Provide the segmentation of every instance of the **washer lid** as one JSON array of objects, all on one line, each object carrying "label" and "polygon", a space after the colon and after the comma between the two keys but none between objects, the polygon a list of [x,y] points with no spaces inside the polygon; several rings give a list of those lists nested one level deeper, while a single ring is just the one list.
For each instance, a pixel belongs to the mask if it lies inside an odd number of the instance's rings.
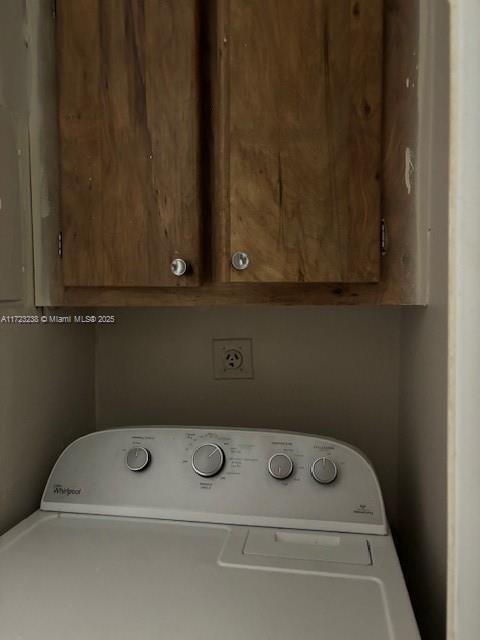
[{"label": "washer lid", "polygon": [[[129,518],[48,514],[39,512],[0,540],[0,638],[30,640],[131,640],[136,637],[145,640],[242,640],[248,639],[303,640],[368,640],[419,639],[393,548],[385,557],[383,575],[381,562],[368,566],[290,559],[274,559],[255,556],[257,566],[226,565],[241,556],[251,564],[252,557],[241,554],[248,528],[169,522]],[[391,538],[375,535],[373,542],[386,548]]]}]

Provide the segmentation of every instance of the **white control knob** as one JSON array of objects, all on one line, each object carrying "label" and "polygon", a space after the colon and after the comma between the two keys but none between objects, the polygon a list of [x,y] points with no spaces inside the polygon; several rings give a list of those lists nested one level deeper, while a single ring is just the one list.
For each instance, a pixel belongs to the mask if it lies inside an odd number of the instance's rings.
[{"label": "white control knob", "polygon": [[336,480],[338,473],[337,464],[330,458],[326,457],[315,459],[311,467],[311,474],[314,479],[321,484],[330,484]]},{"label": "white control knob", "polygon": [[225,459],[224,452],[217,444],[207,443],[201,445],[197,448],[195,450],[192,457],[192,467],[197,474],[203,477],[210,477],[214,476],[220,472],[224,465]]},{"label": "white control knob", "polygon": [[126,458],[126,464],[129,470],[137,472],[142,471],[147,467],[151,460],[151,455],[149,451],[145,448],[141,447],[135,447],[130,449],[127,453]]},{"label": "white control knob", "polygon": [[276,479],[281,480],[287,479],[291,475],[293,471],[294,466],[292,461],[290,457],[286,454],[282,453],[278,453],[271,456],[268,462],[268,470],[271,476]]}]

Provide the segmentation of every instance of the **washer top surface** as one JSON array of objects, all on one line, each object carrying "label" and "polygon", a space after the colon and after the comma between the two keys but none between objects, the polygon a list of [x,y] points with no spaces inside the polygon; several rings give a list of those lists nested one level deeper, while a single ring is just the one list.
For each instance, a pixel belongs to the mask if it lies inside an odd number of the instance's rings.
[{"label": "washer top surface", "polygon": [[[382,574],[375,566],[244,554],[242,550],[251,528],[181,523],[85,515],[49,514],[38,511],[7,536],[0,550],[0,637],[5,640],[129,640],[140,637],[144,640],[212,640],[228,638],[235,640],[256,639],[289,640],[296,637],[305,640],[385,640],[417,638],[405,598],[388,592]],[[378,550],[373,539],[373,553],[384,557],[383,567],[401,584],[401,576],[389,537],[378,537],[381,546]],[[402,630],[395,635],[392,629],[392,616],[400,622]],[[359,534],[341,534],[356,539]],[[271,533],[266,528],[253,531]],[[306,545],[307,554],[313,545]]]},{"label": "washer top surface", "polygon": [[386,517],[378,481],[368,460],[358,450],[333,440],[300,434],[225,429],[145,428],[104,431],[80,438],[66,449],[53,468],[42,499],[41,509],[0,538],[0,640],[9,640],[208,640],[292,640],[420,640]]}]

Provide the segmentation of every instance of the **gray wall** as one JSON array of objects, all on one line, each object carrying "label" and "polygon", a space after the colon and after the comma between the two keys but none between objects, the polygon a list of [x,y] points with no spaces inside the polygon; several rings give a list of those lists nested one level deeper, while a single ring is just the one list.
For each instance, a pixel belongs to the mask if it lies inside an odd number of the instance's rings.
[{"label": "gray wall", "polygon": [[[393,524],[396,520],[398,437],[399,310],[358,308],[250,308],[134,310],[118,312],[115,326],[97,326],[96,335],[97,427],[102,428],[123,425],[170,424],[224,425],[268,428],[280,428],[320,433],[348,441],[359,447],[372,459],[384,488],[388,512]],[[255,380],[213,380],[211,338],[248,337],[253,339]]]},{"label": "gray wall", "polygon": [[425,133],[428,157],[422,165],[418,179],[429,190],[419,200],[420,209],[430,212],[430,263],[429,267],[430,305],[425,309],[405,309],[402,314],[401,339],[399,473],[400,553],[423,638],[435,640],[445,637],[447,554],[447,414],[448,392],[447,382],[448,364],[448,252],[449,160],[448,137],[449,107],[449,13],[447,0],[434,0],[424,4],[423,27],[429,30],[431,46],[425,65],[425,81],[429,83],[433,116]]},{"label": "gray wall", "polygon": [[[35,326],[17,325],[0,322],[0,534],[38,507],[42,489],[52,464],[61,449],[78,435],[94,429],[94,333],[90,328],[48,325]],[[24,42],[27,37],[25,3],[18,0],[0,0],[0,114],[2,131],[9,130],[8,135],[0,136],[0,178],[0,195],[2,206],[0,232],[0,254],[9,256],[8,262],[1,261],[0,316],[33,313],[33,282],[28,153],[28,85],[29,51]]]},{"label": "gray wall", "polygon": [[[0,325],[0,533],[28,515],[38,507],[42,490],[54,461],[63,448],[78,436],[94,429],[93,376],[93,333],[82,328],[67,326],[44,326]],[[0,315],[7,311],[2,309]]]}]

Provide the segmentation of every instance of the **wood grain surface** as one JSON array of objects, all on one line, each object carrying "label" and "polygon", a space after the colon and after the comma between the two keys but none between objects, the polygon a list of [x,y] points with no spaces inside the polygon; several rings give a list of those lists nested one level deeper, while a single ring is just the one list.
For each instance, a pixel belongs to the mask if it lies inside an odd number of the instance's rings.
[{"label": "wood grain surface", "polygon": [[[222,274],[214,272],[201,287],[174,289],[166,287],[63,287],[63,294],[52,301],[60,306],[110,307],[121,306],[166,306],[272,304],[287,305],[358,304],[413,305],[425,304],[425,256],[417,250],[417,238],[427,232],[417,210],[415,174],[412,170],[410,192],[405,185],[406,149],[410,149],[415,163],[417,143],[418,93],[419,0],[385,0],[384,13],[382,161],[382,195],[381,214],[387,223],[389,240],[387,254],[381,257],[380,281],[376,284],[360,283],[303,283],[281,284],[240,283],[218,284]],[[220,125],[224,122],[225,98],[221,90],[225,78],[225,66],[224,0],[210,0],[205,6],[208,10],[209,54],[211,101],[210,120],[208,124],[209,146],[212,150],[211,193],[213,200],[213,211],[224,210],[228,195],[223,182],[226,172],[221,171],[224,164],[225,129]],[[214,231],[211,252],[220,256],[225,245],[223,235],[228,229],[218,215],[210,220]],[[213,265],[217,270],[221,266],[215,261]]]},{"label": "wood grain surface", "polygon": [[[59,105],[64,284],[68,286],[190,286],[199,284],[201,276],[201,232],[199,158],[199,139],[198,7],[196,0],[57,0],[57,66]],[[191,266],[191,272],[180,279],[172,275],[169,266],[173,257],[183,257]]]},{"label": "wood grain surface", "polygon": [[[223,217],[225,253],[220,257],[224,265],[219,270],[224,280],[242,282],[376,282],[380,274],[379,242],[381,145],[383,0],[228,0],[221,0],[219,14],[219,29],[223,34],[222,76],[224,137],[220,151],[222,155],[223,185],[226,195],[219,213]],[[230,267],[230,255],[237,250],[245,251],[252,262],[246,271],[236,271]]]}]

